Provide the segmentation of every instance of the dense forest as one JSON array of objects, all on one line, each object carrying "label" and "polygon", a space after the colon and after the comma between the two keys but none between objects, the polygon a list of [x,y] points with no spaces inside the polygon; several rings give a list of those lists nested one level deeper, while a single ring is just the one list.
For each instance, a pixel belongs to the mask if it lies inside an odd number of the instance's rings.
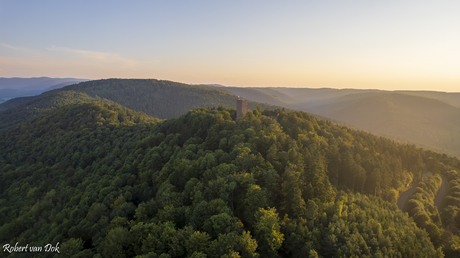
[{"label": "dense forest", "polygon": [[[121,105],[130,109],[143,112],[151,116],[163,119],[168,118],[176,118],[192,109],[202,107],[215,107],[222,105],[228,108],[235,106],[235,102],[238,97],[222,89],[188,85],[170,81],[147,79],[107,79],[84,82],[54,90],[48,91],[36,96],[15,98],[0,104],[0,131],[10,127],[24,120],[44,113],[50,110],[78,102],[85,102],[89,103],[94,101]],[[258,104],[264,109],[275,109],[276,107],[271,105],[249,101],[249,107],[254,110]]]},{"label": "dense forest", "polygon": [[[0,131],[13,126],[27,119],[47,112],[56,108],[75,103],[84,102],[89,103],[94,101],[113,104],[118,104],[137,111],[141,111],[151,116],[159,118],[176,118],[188,112],[189,110],[200,107],[216,107],[220,105],[227,107],[234,107],[238,97],[226,91],[219,89],[200,86],[193,86],[175,82],[158,80],[136,79],[108,79],[102,80],[90,81],[68,86],[60,89],[48,91],[36,96],[15,98],[0,104]],[[276,106],[250,101],[248,106],[253,110],[258,105],[265,109],[273,109],[277,108]]]},{"label": "dense forest", "polygon": [[[371,257],[458,257],[460,253],[459,227],[460,219],[460,162],[455,158],[422,150],[411,145],[401,145],[381,137],[335,125],[302,112],[255,108],[235,123],[236,110],[226,107],[194,109],[175,119],[162,120],[111,103],[97,102],[87,103],[79,102],[48,110],[3,131],[0,140],[0,243],[42,246],[48,243],[60,243],[60,255],[79,257]],[[440,212],[431,204],[442,177],[448,180],[448,193]],[[407,213],[401,212],[395,204],[400,193],[418,182],[419,188],[406,204]],[[108,97],[87,91],[86,96],[114,101]],[[11,253],[9,257],[28,257],[31,253]],[[429,171],[433,175],[422,181]],[[51,253],[41,253],[45,257],[55,255]]]},{"label": "dense forest", "polygon": [[107,103],[115,103],[106,99],[102,99],[98,97],[92,97],[84,93],[72,91],[60,91],[58,92],[50,91],[37,96],[29,97],[16,98],[1,104],[0,105],[0,109],[4,108],[6,109],[0,112],[0,131],[13,126],[25,120],[39,115],[60,107],[71,104],[76,103],[91,102],[95,101]]}]

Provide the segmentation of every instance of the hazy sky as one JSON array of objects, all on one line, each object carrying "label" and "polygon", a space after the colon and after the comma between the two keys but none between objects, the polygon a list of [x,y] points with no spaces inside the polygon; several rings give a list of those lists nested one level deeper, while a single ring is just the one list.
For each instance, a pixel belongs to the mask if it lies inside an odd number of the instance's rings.
[{"label": "hazy sky", "polygon": [[190,83],[214,83],[237,86],[273,86],[398,89],[425,89],[460,92],[460,1],[266,1],[94,1],[35,1],[0,0],[0,77],[72,77],[92,79],[107,78],[154,78]]}]

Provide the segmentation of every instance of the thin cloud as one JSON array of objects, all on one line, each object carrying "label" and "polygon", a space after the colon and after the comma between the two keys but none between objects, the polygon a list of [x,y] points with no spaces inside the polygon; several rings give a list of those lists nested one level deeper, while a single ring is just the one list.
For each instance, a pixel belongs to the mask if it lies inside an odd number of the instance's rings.
[{"label": "thin cloud", "polygon": [[91,78],[114,77],[139,77],[140,73],[144,77],[151,74],[153,72],[157,72],[159,60],[140,60],[127,58],[117,53],[93,51],[64,47],[52,46],[45,48],[28,48],[15,46],[0,41],[0,66],[4,69],[0,74],[10,76],[23,76],[26,72],[35,76],[39,76],[42,74],[56,74],[52,76],[63,76]]},{"label": "thin cloud", "polygon": [[115,62],[123,65],[129,67],[134,67],[136,64],[136,62],[132,60],[123,57],[118,54],[106,52],[91,51],[85,50],[75,49],[64,47],[57,47],[53,46],[50,48],[45,48],[48,50],[57,53],[69,54],[74,56],[80,58],[90,61],[105,62]]},{"label": "thin cloud", "polygon": [[17,54],[22,55],[26,54],[27,55],[36,55],[37,53],[37,51],[28,48],[15,46],[2,42],[0,42],[0,48],[5,48],[10,54],[17,55]]},{"label": "thin cloud", "polygon": [[8,48],[8,49],[20,51],[29,51],[30,49],[19,47],[14,46],[1,42],[0,43],[0,47]]},{"label": "thin cloud", "polygon": [[0,66],[6,70],[1,73],[10,76],[23,76],[27,71],[35,76],[43,74],[52,74],[57,77],[62,76],[89,78],[116,77],[123,76],[136,77],[138,70],[143,68],[144,65],[136,60],[129,59],[115,53],[92,51],[53,46],[48,48],[34,49],[13,46],[0,41]]}]

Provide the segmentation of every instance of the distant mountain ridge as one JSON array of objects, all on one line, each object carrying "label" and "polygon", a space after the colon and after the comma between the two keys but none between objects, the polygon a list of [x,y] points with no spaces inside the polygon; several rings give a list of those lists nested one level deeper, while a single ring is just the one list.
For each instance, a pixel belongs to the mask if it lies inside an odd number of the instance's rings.
[{"label": "distant mountain ridge", "polygon": [[5,89],[28,90],[46,90],[56,85],[68,83],[77,83],[85,81],[88,81],[88,79],[68,78],[59,78],[41,77],[25,78],[21,78],[17,77],[9,78],[0,77],[0,89]]},{"label": "distant mountain ridge", "polygon": [[339,89],[323,88],[319,89],[307,88],[259,88],[225,87],[224,89],[251,100],[257,99],[270,104],[274,104],[288,108],[307,112],[340,121],[366,131],[406,143],[415,144],[421,147],[460,156],[460,93],[451,93],[431,91],[394,91],[351,89]]},{"label": "distant mountain ridge", "polygon": [[4,102],[8,100],[16,97],[31,96],[37,95],[50,90],[60,88],[68,85],[86,81],[89,79],[66,78],[52,78],[46,77],[24,78],[20,78],[16,77],[12,78],[4,78],[0,77],[0,103]]},{"label": "distant mountain ridge", "polygon": [[371,132],[381,135],[389,135],[408,140],[410,142],[418,142],[424,145],[442,148],[460,154],[460,113],[460,109],[442,101],[429,98],[399,93],[390,93],[388,94],[381,94],[364,98],[338,108],[326,111],[323,115],[344,121]]}]

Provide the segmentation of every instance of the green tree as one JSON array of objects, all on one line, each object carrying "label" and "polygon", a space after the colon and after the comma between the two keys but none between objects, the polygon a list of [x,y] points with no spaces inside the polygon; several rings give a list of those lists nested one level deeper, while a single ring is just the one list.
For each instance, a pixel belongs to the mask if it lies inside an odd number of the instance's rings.
[{"label": "green tree", "polygon": [[312,224],[312,228],[314,228],[314,222],[317,216],[318,210],[319,208],[317,204],[312,200],[308,200],[308,203],[306,211],[306,218],[310,220]]},{"label": "green tree", "polygon": [[288,214],[293,217],[300,217],[304,215],[306,206],[304,200],[302,196],[301,186],[302,182],[300,177],[301,173],[295,165],[289,165],[286,169],[283,178],[282,190],[283,198],[283,210]]},{"label": "green tree", "polygon": [[260,208],[258,212],[256,213],[255,236],[259,246],[258,248],[261,255],[265,257],[276,257],[278,254],[278,250],[281,246],[284,240],[284,235],[280,231],[280,226],[279,222],[278,215],[275,208],[270,208],[266,209]]},{"label": "green tree", "polygon": [[186,242],[186,247],[188,255],[189,254],[200,253],[205,252],[206,250],[209,246],[211,242],[210,241],[210,236],[205,232],[195,231]]},{"label": "green tree", "polygon": [[126,257],[124,250],[126,250],[127,246],[129,242],[128,234],[128,230],[126,228],[120,227],[116,227],[108,232],[101,247],[101,252],[104,258],[105,257]]}]

